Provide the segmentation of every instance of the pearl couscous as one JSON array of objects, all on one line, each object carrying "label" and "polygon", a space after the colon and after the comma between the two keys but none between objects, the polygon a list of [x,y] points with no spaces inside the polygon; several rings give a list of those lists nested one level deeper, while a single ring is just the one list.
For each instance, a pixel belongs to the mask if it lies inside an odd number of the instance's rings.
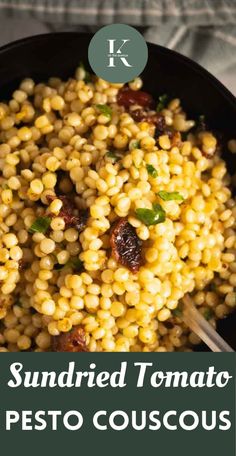
[{"label": "pearl couscous", "polygon": [[[202,120],[199,124],[187,118],[178,99],[163,102],[165,97],[160,97],[156,112],[149,95],[140,91],[143,82],[138,77],[124,88],[122,84],[112,84],[89,74],[80,66],[75,77],[65,82],[53,77],[46,83],[36,83],[31,79],[24,79],[8,102],[0,102],[0,351],[51,351],[63,337],[62,349],[66,349],[67,335],[73,352],[82,342],[87,351],[141,351],[145,352],[186,351],[199,342],[199,338],[185,326],[181,318],[181,297],[190,292],[198,309],[213,326],[236,307],[236,205],[230,189],[231,180],[220,154],[220,145],[216,135],[207,128]],[[236,139],[229,140],[229,151],[236,152]],[[72,336],[77,327],[79,331],[75,344]],[[126,230],[126,234],[118,232],[118,228]]]}]

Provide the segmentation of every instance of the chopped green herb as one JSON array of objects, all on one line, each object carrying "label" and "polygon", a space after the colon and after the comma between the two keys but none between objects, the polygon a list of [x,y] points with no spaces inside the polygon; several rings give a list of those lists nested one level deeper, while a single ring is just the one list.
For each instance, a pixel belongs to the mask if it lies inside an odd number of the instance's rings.
[{"label": "chopped green herb", "polygon": [[63,269],[65,265],[63,264],[56,263],[54,266],[55,271],[56,270],[60,270]]},{"label": "chopped green herb", "polygon": [[213,317],[214,313],[212,310],[213,309],[208,308],[204,311],[203,315],[204,317],[207,321],[209,320]]},{"label": "chopped green herb", "polygon": [[205,115],[199,115],[199,116],[196,122],[196,126],[195,127],[198,132],[205,131],[207,128],[206,124],[206,120]]},{"label": "chopped green herb", "polygon": [[106,154],[107,157],[113,159],[116,163],[120,158],[120,157],[116,155],[115,151],[108,151]]},{"label": "chopped green herb", "polygon": [[182,316],[182,310],[179,308],[175,308],[172,312],[172,314],[176,317],[181,318]]},{"label": "chopped green herb", "polygon": [[146,168],[148,172],[148,174],[155,178],[158,176],[158,173],[155,167],[152,166],[154,165],[146,164]]},{"label": "chopped green herb", "polygon": [[210,286],[209,287],[212,292],[215,292],[217,289],[217,287],[215,283],[214,282],[210,283]]},{"label": "chopped green herb", "polygon": [[104,104],[105,105],[101,104],[98,104],[95,106],[99,109],[101,113],[110,119],[111,119],[112,114],[112,110],[108,105]]},{"label": "chopped green herb", "polygon": [[33,223],[29,229],[29,232],[32,234],[37,232],[42,233],[46,233],[49,227],[51,222],[51,218],[49,217],[38,217]]},{"label": "chopped green herb", "polygon": [[83,79],[85,83],[87,83],[91,82],[91,74],[87,71],[83,62],[81,60],[79,66],[79,67],[84,70],[85,74],[84,78]]},{"label": "chopped green herb", "polygon": [[151,225],[155,225],[161,223],[165,221],[165,212],[161,205],[157,204],[153,204],[153,209],[149,209],[141,208],[136,209],[135,213],[138,219],[148,226]]},{"label": "chopped green herb", "polygon": [[83,262],[78,258],[72,258],[65,264],[60,264],[58,263],[54,265],[54,269],[56,270],[60,270],[66,267],[71,267],[73,269],[78,272],[82,271],[83,267]]},{"label": "chopped green herb", "polygon": [[161,111],[166,107],[168,99],[168,95],[166,94],[160,95],[158,99],[159,101],[157,105],[156,111],[159,112]]},{"label": "chopped green herb", "polygon": [[137,141],[132,141],[131,148],[131,150],[138,148],[139,148],[140,144],[140,141],[136,140]]},{"label": "chopped green herb", "polygon": [[189,132],[187,131],[183,132],[181,132],[181,137],[182,141],[187,141],[188,136]]},{"label": "chopped green herb", "polygon": [[203,123],[205,123],[205,115],[199,115],[198,122],[202,124]]},{"label": "chopped green herb", "polygon": [[74,259],[70,259],[68,263],[66,264],[70,266],[74,269],[74,270],[78,272],[82,271],[83,267],[83,262],[78,258],[72,258]]},{"label": "chopped green herb", "polygon": [[174,200],[183,201],[184,199],[182,195],[178,192],[171,192],[163,191],[159,191],[157,195],[163,200],[166,201]]}]

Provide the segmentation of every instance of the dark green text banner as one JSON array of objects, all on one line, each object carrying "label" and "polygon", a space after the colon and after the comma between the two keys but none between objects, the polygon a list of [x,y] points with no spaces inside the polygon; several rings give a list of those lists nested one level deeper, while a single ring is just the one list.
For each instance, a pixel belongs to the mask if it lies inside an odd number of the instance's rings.
[{"label": "dark green text banner", "polygon": [[2,353],[0,357],[0,437],[2,453],[12,456],[16,454],[27,456],[69,455],[124,456],[164,455],[193,456],[235,456],[235,377],[236,359],[235,354],[179,353],[92,354],[41,353],[13,354]]}]

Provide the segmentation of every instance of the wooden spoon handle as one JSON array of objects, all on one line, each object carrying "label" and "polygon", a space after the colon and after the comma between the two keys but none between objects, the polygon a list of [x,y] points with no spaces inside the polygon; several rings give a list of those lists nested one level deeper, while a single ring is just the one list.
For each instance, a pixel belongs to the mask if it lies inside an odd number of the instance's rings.
[{"label": "wooden spoon handle", "polygon": [[227,343],[215,330],[205,319],[201,314],[196,308],[191,298],[187,293],[182,300],[184,304],[183,315],[183,319],[185,323],[194,333],[198,335],[205,344],[214,352],[235,352]]}]

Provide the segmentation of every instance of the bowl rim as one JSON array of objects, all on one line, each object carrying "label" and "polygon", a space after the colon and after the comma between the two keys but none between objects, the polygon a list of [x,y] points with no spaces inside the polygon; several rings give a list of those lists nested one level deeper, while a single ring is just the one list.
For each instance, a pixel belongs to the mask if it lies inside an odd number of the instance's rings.
[{"label": "bowl rim", "polygon": [[[175,59],[179,63],[183,64],[199,75],[208,82],[225,98],[226,98],[228,103],[234,108],[236,114],[236,98],[230,90],[211,73],[205,68],[195,61],[188,57],[176,51],[160,45],[153,43],[147,41],[148,48],[155,53],[157,50],[160,55],[166,55]],[[6,44],[0,47],[0,56],[5,53],[12,50],[16,49],[28,44],[33,44],[44,40],[62,38],[66,36],[73,38],[86,37],[89,41],[94,35],[94,33],[65,31],[63,32],[56,32],[39,34],[26,37],[22,38]]]}]

